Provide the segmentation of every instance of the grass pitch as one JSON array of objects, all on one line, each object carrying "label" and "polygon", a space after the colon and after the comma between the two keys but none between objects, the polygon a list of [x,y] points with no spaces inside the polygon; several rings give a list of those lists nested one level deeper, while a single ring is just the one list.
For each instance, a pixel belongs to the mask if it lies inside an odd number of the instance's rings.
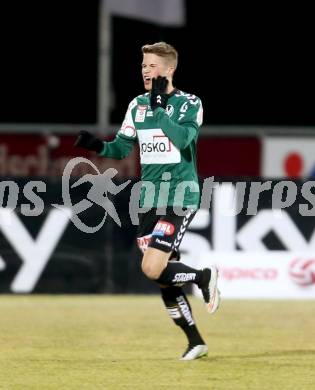
[{"label": "grass pitch", "polygon": [[76,390],[85,389],[129,389],[133,390],[174,389],[253,390],[257,389],[280,390],[292,389],[297,390],[315,389],[315,301],[223,301],[220,310],[212,316],[206,313],[200,300],[191,298],[195,318],[202,334],[210,347],[209,356],[192,362],[178,361],[179,357],[186,347],[186,340],[179,328],[175,327],[169,318],[158,296],[0,296],[0,389]]}]

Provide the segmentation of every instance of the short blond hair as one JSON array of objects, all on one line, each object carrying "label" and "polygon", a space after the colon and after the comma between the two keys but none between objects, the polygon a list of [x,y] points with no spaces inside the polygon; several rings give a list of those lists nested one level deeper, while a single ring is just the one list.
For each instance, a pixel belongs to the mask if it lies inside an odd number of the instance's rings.
[{"label": "short blond hair", "polygon": [[143,54],[147,53],[151,53],[164,58],[170,63],[173,65],[175,70],[177,68],[178,60],[178,53],[176,49],[171,45],[166,43],[166,42],[161,41],[153,44],[147,44],[143,46],[142,47],[142,52]]}]

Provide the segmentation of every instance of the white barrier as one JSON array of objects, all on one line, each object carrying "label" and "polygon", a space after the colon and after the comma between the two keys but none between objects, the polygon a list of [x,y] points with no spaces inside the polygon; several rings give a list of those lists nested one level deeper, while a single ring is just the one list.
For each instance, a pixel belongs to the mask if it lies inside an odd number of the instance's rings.
[{"label": "white barrier", "polygon": [[[219,269],[219,280],[218,285],[223,298],[246,299],[266,298],[267,299],[315,299],[315,254],[308,252],[276,251],[271,251],[263,253],[242,251],[236,252],[226,252],[208,251],[202,253],[199,258],[197,268],[203,268],[210,264],[216,264]],[[200,296],[200,291],[197,287],[193,289],[195,295]]]}]

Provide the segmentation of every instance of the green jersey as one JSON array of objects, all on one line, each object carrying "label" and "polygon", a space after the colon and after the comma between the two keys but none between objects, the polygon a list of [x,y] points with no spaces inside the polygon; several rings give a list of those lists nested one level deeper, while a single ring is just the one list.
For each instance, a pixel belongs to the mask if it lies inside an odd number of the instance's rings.
[{"label": "green jersey", "polygon": [[137,141],[139,143],[142,187],[140,201],[140,206],[156,207],[175,206],[197,208],[200,200],[200,193],[196,165],[196,144],[199,131],[203,118],[202,101],[194,95],[188,94],[175,89],[169,96],[166,109],[158,108],[153,112],[150,107],[150,97],[149,93],[137,96],[130,103],[120,130],[118,132],[114,141],[104,143],[104,149],[99,155],[112,158],[121,159],[128,155]]}]

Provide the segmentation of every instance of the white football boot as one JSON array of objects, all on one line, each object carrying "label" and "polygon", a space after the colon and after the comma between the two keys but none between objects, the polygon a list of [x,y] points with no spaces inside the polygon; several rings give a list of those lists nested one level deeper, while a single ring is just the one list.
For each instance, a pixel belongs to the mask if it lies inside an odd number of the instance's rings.
[{"label": "white football boot", "polygon": [[203,344],[199,345],[191,346],[189,346],[180,359],[180,360],[184,360],[186,361],[190,360],[194,360],[202,357],[207,355],[208,351],[208,349],[207,345]]},{"label": "white football boot", "polygon": [[214,265],[207,268],[206,267],[203,271],[209,274],[209,280],[206,285],[200,287],[201,289],[206,306],[207,311],[211,314],[215,313],[219,306],[220,302],[220,292],[217,287],[218,273],[218,269]]}]

